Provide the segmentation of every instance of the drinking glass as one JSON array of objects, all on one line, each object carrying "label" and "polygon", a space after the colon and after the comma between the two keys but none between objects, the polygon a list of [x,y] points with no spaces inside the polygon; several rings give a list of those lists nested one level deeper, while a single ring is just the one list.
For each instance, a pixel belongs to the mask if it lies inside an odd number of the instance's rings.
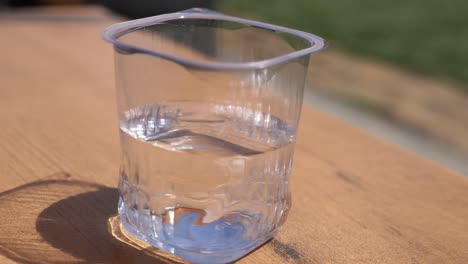
[{"label": "drinking glass", "polygon": [[324,39],[311,34],[265,23],[227,16],[210,10],[196,8],[175,13],[156,16],[112,25],[103,32],[103,38],[114,45],[117,106],[120,123],[120,136],[122,152],[119,187],[120,197],[118,208],[122,224],[126,231],[136,238],[195,263],[226,263],[238,259],[274,236],[285,221],[291,205],[290,178],[296,132],[301,111],[304,86],[311,54],[324,48]]}]

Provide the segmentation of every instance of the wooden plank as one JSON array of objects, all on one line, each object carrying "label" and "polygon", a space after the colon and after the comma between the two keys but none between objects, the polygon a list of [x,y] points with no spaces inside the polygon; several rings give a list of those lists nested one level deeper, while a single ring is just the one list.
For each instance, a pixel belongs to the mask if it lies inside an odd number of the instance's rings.
[{"label": "wooden plank", "polygon": [[[299,130],[292,180],[293,207],[284,228],[273,241],[239,261],[239,263],[468,263],[468,180],[428,161],[374,138],[359,130],[305,105]],[[0,120],[3,126],[0,130],[0,192],[30,183],[36,183],[45,176],[63,172],[75,181],[83,181],[104,187],[116,187],[119,158],[119,152],[113,81],[112,49],[100,40],[100,31],[113,21],[106,20],[76,21],[29,20],[0,17],[0,35],[2,46],[0,53]],[[42,236],[35,225],[41,212],[72,195],[79,195],[80,188],[57,195],[57,186],[50,186],[35,192],[22,192],[24,200],[13,199],[19,192],[7,192],[0,197],[1,209],[10,208],[4,215],[0,240],[3,247],[13,248],[12,236],[5,233],[16,234],[17,242],[28,246],[29,253],[35,252],[57,262],[66,263],[87,262],[116,263],[133,262],[126,254],[136,254],[141,258],[146,258],[137,252],[114,245],[102,231],[102,222],[90,222],[88,226],[75,222],[76,214],[58,216],[53,219],[70,219],[70,245]],[[87,202],[78,209],[81,218],[92,210],[101,220],[115,211],[115,201],[104,195]],[[80,233],[94,245],[90,250],[83,246],[76,252],[66,247],[82,240],[71,240]],[[11,252],[5,256],[19,263],[41,263],[37,259],[12,257]],[[95,230],[97,244],[87,233]],[[26,225],[14,220],[24,216]],[[97,252],[107,252],[101,257],[96,257]],[[83,188],[84,194],[94,190]],[[91,10],[94,18],[97,11]]]}]

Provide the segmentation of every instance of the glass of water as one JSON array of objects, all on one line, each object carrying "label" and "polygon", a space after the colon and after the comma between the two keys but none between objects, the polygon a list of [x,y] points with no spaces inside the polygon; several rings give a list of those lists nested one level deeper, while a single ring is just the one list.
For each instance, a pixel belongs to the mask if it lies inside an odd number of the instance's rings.
[{"label": "glass of water", "polygon": [[310,54],[325,48],[323,39],[311,34],[278,26],[228,16],[205,9],[191,9],[185,11],[136,20],[112,25],[103,32],[103,38],[114,45],[116,84],[122,154],[119,189],[120,197],[118,208],[123,227],[133,236],[195,263],[226,263],[238,259],[274,236],[285,221],[291,205],[290,178],[296,132],[301,111],[304,85],[307,74]]}]

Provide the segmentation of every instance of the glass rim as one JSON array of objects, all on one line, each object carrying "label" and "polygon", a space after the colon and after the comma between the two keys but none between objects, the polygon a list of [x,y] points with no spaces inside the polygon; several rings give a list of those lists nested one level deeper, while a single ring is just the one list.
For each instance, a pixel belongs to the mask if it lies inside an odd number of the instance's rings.
[{"label": "glass rim", "polygon": [[[313,34],[298,30],[288,28],[267,23],[225,15],[205,8],[191,8],[183,11],[144,18],[118,23],[112,25],[103,30],[102,37],[105,41],[114,45],[114,47],[129,53],[139,53],[154,56],[173,61],[186,67],[210,70],[251,70],[262,69],[277,65],[317,52],[326,48],[326,41],[322,38]],[[301,38],[307,41],[310,45],[309,47],[271,58],[262,60],[241,63],[239,62],[234,63],[230,62],[206,62],[189,59],[184,57],[137,46],[117,40],[121,36],[139,29],[146,26],[154,25],[158,23],[179,19],[205,19],[220,20],[239,23],[264,29],[290,34]]]}]

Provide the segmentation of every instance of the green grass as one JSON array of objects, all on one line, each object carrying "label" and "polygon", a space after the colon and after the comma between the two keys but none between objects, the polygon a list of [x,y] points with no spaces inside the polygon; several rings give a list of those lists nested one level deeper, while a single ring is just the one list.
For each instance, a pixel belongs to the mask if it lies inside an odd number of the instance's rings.
[{"label": "green grass", "polygon": [[357,55],[374,58],[395,64],[420,73],[442,78],[449,78],[461,82],[463,90],[468,91],[468,0],[401,0],[387,1],[365,0],[343,0],[339,1],[327,0],[224,0],[219,2],[218,9],[225,13],[253,18],[310,32],[322,36],[328,40],[331,47],[341,49]]}]

